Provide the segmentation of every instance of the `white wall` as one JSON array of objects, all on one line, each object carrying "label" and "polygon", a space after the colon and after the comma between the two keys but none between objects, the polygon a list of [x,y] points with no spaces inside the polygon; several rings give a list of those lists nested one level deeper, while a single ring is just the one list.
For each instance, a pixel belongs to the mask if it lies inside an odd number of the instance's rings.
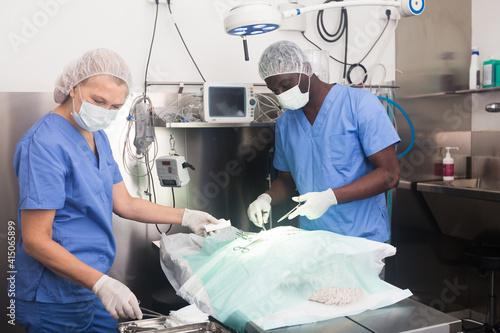
[{"label": "white wall", "polygon": [[[472,38],[471,45],[479,47],[480,57],[480,63],[489,60],[491,56],[495,56],[496,59],[500,59],[500,40],[497,35],[500,31],[500,21],[497,14],[500,10],[500,2],[496,0],[474,0],[472,3]],[[495,113],[489,113],[485,111],[485,105],[495,102],[500,102],[500,92],[475,94],[473,98],[472,129],[474,131],[500,130],[500,115]]]},{"label": "white wall", "polygon": [[480,47],[480,62],[482,62],[490,59],[490,56],[495,56],[496,59],[500,59],[500,40],[497,35],[500,31],[500,21],[498,18],[498,11],[500,11],[500,2],[496,0],[474,0],[472,3],[472,38],[471,45]]},{"label": "white wall", "polygon": [[[136,94],[143,90],[145,68],[151,40],[156,6],[148,0],[88,0],[84,1],[68,0],[40,0],[32,1],[2,0],[0,7],[0,92],[43,92],[52,93],[54,83],[65,64],[90,49],[104,47],[117,51],[125,60],[131,69],[134,83],[131,91]],[[239,0],[173,0],[171,16],[165,4],[160,5],[156,32],[147,81],[189,82],[203,82],[188,55],[173,24],[174,18],[206,81],[263,83],[258,76],[257,61],[265,47],[275,41],[282,39],[291,39],[306,49],[314,49],[299,32],[281,31],[248,38],[250,61],[245,62],[241,38],[226,35],[223,29],[223,12],[247,1]],[[138,273],[136,267],[128,268],[129,264],[136,262],[130,258],[144,255],[150,247],[150,238],[158,238],[154,227],[127,221],[123,223],[114,223],[118,254],[110,274],[131,286]],[[380,18],[381,8],[349,8],[349,62],[358,62],[365,54],[381,31],[386,20]],[[379,61],[386,67],[386,73],[380,69],[371,81],[374,85],[394,80],[395,51],[393,34],[395,21],[391,21],[387,31],[363,64],[368,68]],[[120,167],[128,190],[134,196],[144,196],[146,180],[126,175],[121,159],[127,110],[123,110],[119,118],[107,131],[115,157]],[[307,14],[307,36],[337,58],[342,59],[344,42],[327,45],[321,42],[315,27],[316,14]],[[169,154],[169,130],[156,128],[160,156]],[[325,15],[326,26],[331,30],[336,29],[339,21],[339,10],[329,10]],[[159,204],[172,205],[170,192],[160,187],[155,177]],[[342,66],[330,60],[330,82],[340,81]],[[176,92],[176,87],[153,87],[152,92]],[[182,138],[178,138],[177,148],[180,154],[189,155],[182,146]],[[176,207],[185,207],[185,198],[176,197]],[[300,0],[301,3],[318,4],[324,0]],[[139,252],[137,244],[130,243],[132,239],[144,245]],[[49,111],[50,106],[40,104],[40,109]],[[276,5],[286,0],[271,0]],[[121,220],[115,216],[114,221]]]},{"label": "white wall", "polygon": [[[100,1],[50,0],[28,1],[4,0],[0,3],[1,36],[0,43],[0,91],[52,91],[54,81],[64,65],[70,60],[79,56],[88,49],[99,47],[111,48],[121,54],[132,69],[134,82],[134,91],[141,90],[154,21],[155,5],[148,0],[116,0]],[[292,39],[305,48],[314,48],[297,32],[275,32],[265,35],[248,38],[250,61],[244,62],[241,38],[226,35],[222,25],[223,13],[233,6],[246,2],[242,0],[173,0],[171,17],[166,4],[160,4],[156,37],[150,65],[149,79],[153,81],[188,82],[200,82],[201,79],[186,52],[173,25],[174,18],[191,52],[207,81],[240,81],[261,82],[256,69],[256,62],[263,49],[269,44],[280,39]],[[380,7],[349,8],[351,60],[360,60],[382,28],[384,21],[379,18]],[[379,56],[387,69],[386,81],[394,80],[394,42],[390,34],[395,22],[391,22],[387,32],[366,61],[364,66],[373,64]],[[307,36],[329,50],[336,58],[342,58],[343,42],[330,45],[323,44],[314,28],[316,13],[306,14],[308,21]],[[328,27],[332,30],[337,26],[339,10],[331,9],[325,15]],[[339,81],[341,73],[341,66],[331,61],[331,81]],[[323,2],[315,0],[307,1],[301,3],[316,4]],[[391,39],[382,52],[382,48],[387,36]],[[273,5],[286,0],[272,0]]]},{"label": "white wall", "polygon": [[[54,83],[65,64],[92,48],[105,47],[117,51],[130,66],[133,77],[132,92],[138,93],[143,90],[145,68],[151,40],[156,6],[149,0],[115,0],[101,1],[49,0],[27,1],[5,0],[0,3],[1,36],[0,43],[0,91],[11,92],[52,92]],[[187,82],[203,82],[183,45],[173,23],[174,19],[191,53],[207,81],[263,83],[257,73],[257,62],[264,48],[273,42],[282,39],[291,39],[306,49],[315,49],[298,31],[280,31],[248,38],[250,61],[245,61],[241,38],[227,35],[223,28],[223,14],[234,6],[244,3],[244,0],[172,0],[172,16],[166,4],[160,4],[156,33],[148,74],[148,81]],[[380,18],[384,9],[377,7],[349,8],[349,62],[357,62],[364,56],[382,30],[385,20]],[[373,75],[372,84],[378,84],[394,80],[394,33],[395,21],[391,21],[384,35],[363,63],[368,68],[378,63],[383,63],[385,71],[379,66]],[[308,37],[338,59],[343,59],[343,41],[332,44],[322,42],[316,30],[316,13],[306,14]],[[115,157],[125,174],[121,161],[124,122],[117,121],[108,131]],[[331,8],[324,15],[327,28],[332,31],[337,28],[340,10]],[[342,77],[342,66],[330,59],[330,82],[339,82]],[[143,192],[132,185],[136,181],[125,177],[126,184],[134,195],[139,195]],[[176,92],[176,87],[150,87],[151,92]],[[167,142],[168,134],[159,129],[160,143]],[[160,156],[169,152],[168,145],[160,144]],[[302,4],[318,4],[324,2],[316,0],[301,0]],[[276,5],[286,0],[271,0],[272,4]]]}]

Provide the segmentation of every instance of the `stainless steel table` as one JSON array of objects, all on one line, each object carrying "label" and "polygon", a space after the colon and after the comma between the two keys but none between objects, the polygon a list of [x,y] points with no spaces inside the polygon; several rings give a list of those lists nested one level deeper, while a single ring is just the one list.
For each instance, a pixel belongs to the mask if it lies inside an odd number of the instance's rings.
[{"label": "stainless steel table", "polygon": [[421,333],[455,333],[461,331],[461,321],[430,307],[411,299],[405,299],[393,305],[379,309],[366,311],[356,316],[342,317],[314,323],[287,327],[264,331],[253,322],[249,322],[246,327],[246,333],[333,333],[337,332],[358,333],[378,332],[381,333],[400,333],[404,332]]}]

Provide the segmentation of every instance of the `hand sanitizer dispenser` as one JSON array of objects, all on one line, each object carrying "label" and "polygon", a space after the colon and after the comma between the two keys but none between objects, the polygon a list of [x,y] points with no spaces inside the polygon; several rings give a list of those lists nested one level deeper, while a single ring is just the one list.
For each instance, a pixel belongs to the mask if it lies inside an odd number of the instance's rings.
[{"label": "hand sanitizer dispenser", "polygon": [[454,180],[454,160],[451,156],[450,154],[450,150],[453,149],[459,150],[459,148],[457,147],[445,147],[446,151],[446,155],[443,159],[443,180],[446,181],[450,181]]}]

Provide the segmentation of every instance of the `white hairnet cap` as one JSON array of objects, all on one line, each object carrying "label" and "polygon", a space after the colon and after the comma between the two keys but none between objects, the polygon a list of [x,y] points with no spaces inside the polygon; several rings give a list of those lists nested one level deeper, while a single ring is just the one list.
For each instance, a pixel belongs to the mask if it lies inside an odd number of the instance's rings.
[{"label": "white hairnet cap", "polygon": [[88,78],[96,75],[105,74],[116,77],[124,81],[130,89],[131,83],[131,76],[130,71],[124,60],[115,52],[109,49],[99,48],[87,52],[81,57],[69,63],[64,69],[62,73],[56,82],[54,92],[54,101],[60,104],[64,102],[69,94],[70,90],[78,84]]},{"label": "white hairnet cap", "polygon": [[290,41],[284,40],[272,44],[265,49],[259,61],[259,73],[261,78],[265,79],[271,76],[290,73],[302,73],[309,76],[313,74],[312,67],[305,54],[298,45]]}]

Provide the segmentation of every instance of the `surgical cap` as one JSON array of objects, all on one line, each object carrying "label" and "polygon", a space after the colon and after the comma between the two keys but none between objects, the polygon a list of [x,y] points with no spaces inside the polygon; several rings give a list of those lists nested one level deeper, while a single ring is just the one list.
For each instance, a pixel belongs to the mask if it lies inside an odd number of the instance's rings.
[{"label": "surgical cap", "polygon": [[62,73],[56,82],[54,93],[54,101],[60,104],[64,102],[72,89],[79,83],[90,77],[97,75],[105,74],[117,77],[124,81],[130,89],[131,82],[131,75],[128,67],[122,58],[116,52],[103,48],[99,48],[87,52],[81,57],[69,63],[64,69]]},{"label": "surgical cap", "polygon": [[265,49],[259,61],[259,73],[261,78],[265,80],[267,78],[271,76],[290,73],[302,73],[309,76],[312,75],[312,67],[305,54],[300,48],[300,47],[291,41],[283,40],[272,44]]}]

